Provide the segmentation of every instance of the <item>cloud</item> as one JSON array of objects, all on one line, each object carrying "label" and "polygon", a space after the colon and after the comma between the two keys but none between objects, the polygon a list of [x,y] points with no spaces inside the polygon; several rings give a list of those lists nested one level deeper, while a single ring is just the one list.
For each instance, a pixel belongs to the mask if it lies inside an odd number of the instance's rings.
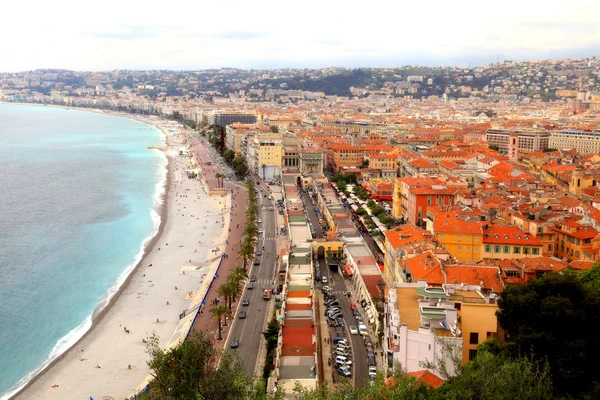
[{"label": "cloud", "polygon": [[216,37],[229,40],[250,40],[263,38],[269,35],[265,32],[240,31],[226,31],[216,35]]}]

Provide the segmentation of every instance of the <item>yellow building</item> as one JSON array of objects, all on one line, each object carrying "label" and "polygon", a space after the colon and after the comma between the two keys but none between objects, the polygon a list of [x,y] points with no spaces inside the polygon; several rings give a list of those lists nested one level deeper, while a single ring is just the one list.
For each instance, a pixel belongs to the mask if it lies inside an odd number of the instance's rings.
[{"label": "yellow building", "polygon": [[481,246],[483,237],[482,222],[478,221],[468,221],[457,217],[455,212],[439,212],[435,214],[433,228],[436,239],[447,248],[451,255],[462,263],[474,263],[482,260]]},{"label": "yellow building", "polygon": [[251,171],[262,174],[261,169],[263,168],[275,168],[280,169],[282,164],[283,156],[283,142],[281,134],[277,133],[263,133],[255,136],[250,142],[248,146],[248,165]]},{"label": "yellow building", "polygon": [[457,291],[453,298],[462,299],[458,313],[460,320],[460,328],[462,332],[463,343],[462,354],[462,361],[465,363],[475,358],[477,354],[477,347],[482,343],[489,339],[496,338],[501,340],[496,314],[498,308],[496,304],[487,304],[474,292]]}]

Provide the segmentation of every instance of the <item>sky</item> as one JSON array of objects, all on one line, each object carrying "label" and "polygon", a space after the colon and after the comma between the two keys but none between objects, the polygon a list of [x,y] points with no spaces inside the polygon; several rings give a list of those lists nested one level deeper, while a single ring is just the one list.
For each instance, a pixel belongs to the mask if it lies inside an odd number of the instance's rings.
[{"label": "sky", "polygon": [[440,66],[444,65],[475,66],[506,60],[525,60],[600,57],[600,0],[505,0],[501,2],[466,0],[436,0],[412,2],[397,0],[303,0],[299,1],[241,0],[194,1],[188,0],[105,0],[98,2],[62,0],[3,1],[0,23],[0,71],[11,72],[48,68],[96,71],[118,69],[164,69],[183,70],[230,67],[247,69],[349,67],[399,67],[405,65]]}]

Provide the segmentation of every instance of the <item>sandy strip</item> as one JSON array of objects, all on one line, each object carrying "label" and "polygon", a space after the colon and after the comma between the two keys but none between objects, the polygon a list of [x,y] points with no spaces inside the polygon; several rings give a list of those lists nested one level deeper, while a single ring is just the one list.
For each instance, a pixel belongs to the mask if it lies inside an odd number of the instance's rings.
[{"label": "sandy strip", "polygon": [[[144,339],[154,332],[161,338],[161,346],[166,347],[171,342],[176,342],[189,328],[192,319],[214,273],[226,240],[229,224],[230,196],[208,196],[199,181],[188,179],[185,172],[189,159],[178,155],[177,151],[182,144],[177,138],[169,138],[169,145],[167,149],[169,174],[166,204],[162,213],[163,222],[159,232],[140,263],[103,313],[94,319],[93,327],[80,341],[49,367],[14,398],[21,399],[86,399],[90,396],[98,400],[107,395],[115,399],[125,399],[147,378],[148,370]],[[186,316],[179,318],[186,309]]]}]

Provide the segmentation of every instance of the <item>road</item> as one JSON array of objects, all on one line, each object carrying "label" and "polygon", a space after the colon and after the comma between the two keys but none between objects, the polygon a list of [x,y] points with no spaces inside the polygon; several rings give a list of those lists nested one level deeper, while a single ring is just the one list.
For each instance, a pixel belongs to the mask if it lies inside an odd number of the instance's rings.
[{"label": "road", "polygon": [[[260,218],[263,222],[258,225],[263,231],[259,238],[258,249],[264,247],[263,253],[260,257],[260,265],[256,266],[252,265],[248,276],[256,276],[256,281],[252,290],[248,290],[246,285],[245,291],[241,298],[250,300],[249,306],[241,306],[240,301],[235,304],[240,304],[235,315],[234,325],[229,335],[227,346],[228,350],[232,338],[240,338],[240,344],[237,350],[240,357],[244,362],[248,377],[254,376],[259,354],[262,345],[261,340],[266,320],[268,302],[263,299],[263,290],[276,288],[276,259],[277,255],[276,236],[276,226],[275,211],[271,211],[268,207],[274,207],[273,202],[264,197],[265,191],[257,185],[259,192]],[[247,319],[239,319],[238,314],[243,309],[247,314]],[[274,301],[273,297],[270,301]]]},{"label": "road", "polygon": [[[349,326],[357,326],[354,316],[350,307],[349,299],[345,294],[347,291],[342,277],[338,273],[330,271],[327,264],[327,260],[323,259],[318,261],[321,275],[328,278],[329,284],[333,289],[340,304],[345,326],[345,338],[351,337],[351,343],[353,355],[353,375],[355,387],[362,386],[368,382],[368,364],[366,354],[366,350],[362,338],[358,335],[350,335],[349,330]],[[304,201],[305,210],[307,211],[309,218],[315,229],[317,238],[323,238],[322,229],[313,204],[307,192],[303,192],[302,197]],[[334,354],[324,354],[323,357],[326,361],[328,357],[335,358]],[[335,328],[330,328],[330,334],[335,338]],[[318,318],[326,318],[325,313],[325,309]]]}]

